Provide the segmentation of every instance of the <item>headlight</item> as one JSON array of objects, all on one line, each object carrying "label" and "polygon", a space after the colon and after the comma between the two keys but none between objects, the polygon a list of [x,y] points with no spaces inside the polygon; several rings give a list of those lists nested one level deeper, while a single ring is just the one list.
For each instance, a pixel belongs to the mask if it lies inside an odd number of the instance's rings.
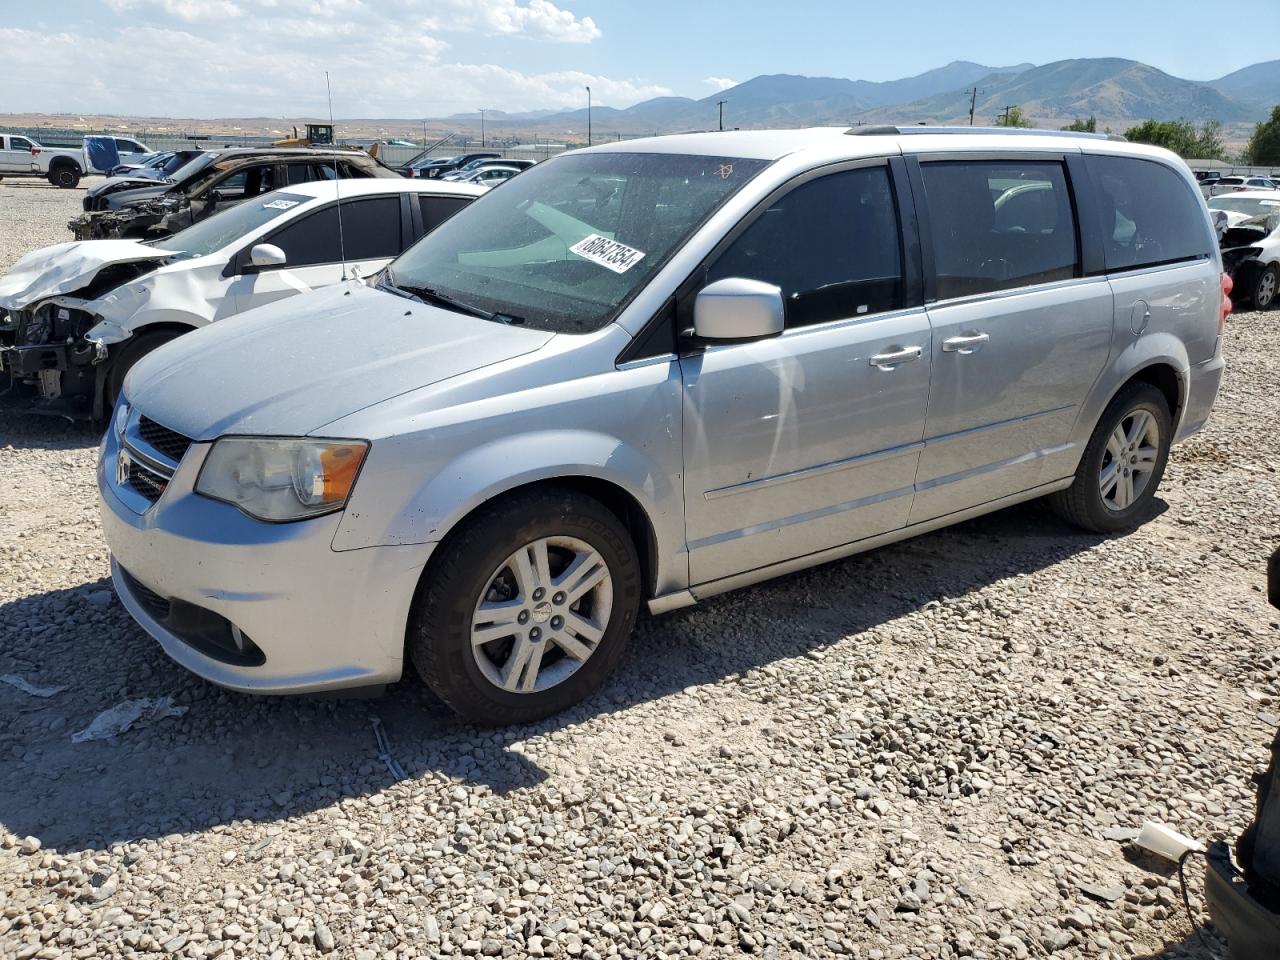
[{"label": "headlight", "polygon": [[115,434],[118,439],[124,436],[129,416],[129,407],[127,402],[122,397],[117,406],[113,422]]},{"label": "headlight", "polygon": [[368,451],[368,443],[360,440],[312,440],[304,438],[232,438],[216,440],[203,464],[195,486],[196,493],[232,504],[250,516],[267,521],[291,521],[317,516],[342,509],[347,503],[359,470]]}]

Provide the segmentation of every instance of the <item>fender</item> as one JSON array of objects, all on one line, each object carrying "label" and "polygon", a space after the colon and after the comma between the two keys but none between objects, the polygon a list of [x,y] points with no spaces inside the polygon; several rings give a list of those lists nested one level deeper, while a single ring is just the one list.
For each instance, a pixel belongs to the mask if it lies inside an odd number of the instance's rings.
[{"label": "fender", "polygon": [[429,481],[400,509],[388,515],[379,512],[373,515],[362,510],[359,484],[331,546],[340,551],[372,545],[435,544],[444,538],[461,520],[483,503],[521,486],[545,480],[588,478],[612,483],[634,499],[650,523],[657,543],[655,589],[659,594],[687,587],[688,569],[684,545],[684,519],[682,511],[662,505],[682,504],[681,478],[645,452],[604,433],[578,429],[547,429],[501,438],[466,451],[439,467]]},{"label": "fender", "polygon": [[1187,405],[1190,363],[1183,342],[1171,333],[1155,332],[1136,339],[1110,360],[1104,373],[1095,384],[1092,392],[1081,407],[1070,437],[1081,455],[1097,423],[1106,407],[1125,384],[1146,369],[1160,365],[1171,367],[1177,376],[1179,394],[1178,411],[1173,411],[1175,436],[1182,416]]}]

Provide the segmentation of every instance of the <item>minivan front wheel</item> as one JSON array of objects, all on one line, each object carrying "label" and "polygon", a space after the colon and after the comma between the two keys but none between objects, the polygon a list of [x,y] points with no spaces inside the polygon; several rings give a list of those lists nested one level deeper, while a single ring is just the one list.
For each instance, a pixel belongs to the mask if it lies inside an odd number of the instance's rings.
[{"label": "minivan front wheel", "polygon": [[594,693],[618,662],[635,621],[641,590],[638,559],[627,529],[611,511],[596,500],[567,489],[547,488],[519,493],[469,519],[439,547],[442,553],[431,562],[416,599],[408,637],[409,655],[423,680],[454,710],[471,721],[490,726],[530,722],[558,712]]},{"label": "minivan front wheel", "polygon": [[1109,533],[1131,528],[1146,514],[1165,469],[1172,438],[1172,420],[1164,394],[1151,384],[1136,382],[1123,388],[1107,407],[1094,430],[1070,487],[1049,497],[1049,501],[1054,511],[1073,524],[1094,532]]}]

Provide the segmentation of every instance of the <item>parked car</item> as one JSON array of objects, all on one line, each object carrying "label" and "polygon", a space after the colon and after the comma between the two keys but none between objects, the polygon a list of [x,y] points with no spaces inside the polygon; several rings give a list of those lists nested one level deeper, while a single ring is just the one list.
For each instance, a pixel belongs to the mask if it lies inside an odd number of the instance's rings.
[{"label": "parked car", "polygon": [[520,169],[508,166],[488,166],[477,169],[452,182],[475,184],[489,189],[521,173]]},{"label": "parked car", "polygon": [[45,400],[74,399],[99,416],[110,408],[130,367],[161,344],[213,322],[277,300],[339,282],[344,276],[369,275],[485,191],[471,185],[374,178],[339,183],[322,181],[294,185],[226,209],[167,238],[148,243],[121,240],[72,242],[38,250],[22,258],[0,281],[0,309],[11,314],[14,344],[0,353],[0,366],[18,380],[35,384]]},{"label": "parked car", "polygon": [[442,175],[441,180],[466,179],[479,170],[491,167],[506,167],[521,171],[533,165],[535,161],[526,159],[488,158],[481,158],[473,161],[449,173]]},{"label": "parked car", "polygon": [[128,164],[122,163],[110,170],[110,177],[134,177],[152,180],[163,180],[198,156],[205,152],[201,150],[161,151],[147,156],[139,163]]},{"label": "parked car", "polygon": [[1208,200],[1210,211],[1222,211],[1227,217],[1227,227],[1220,240],[1224,267],[1231,276],[1234,284],[1233,295],[1242,301],[1249,302],[1259,311],[1273,307],[1280,288],[1280,194],[1268,191],[1229,193]]},{"label": "parked car", "polygon": [[1271,178],[1258,176],[1221,176],[1209,184],[1208,197],[1214,197],[1229,193],[1247,191],[1270,190],[1280,190],[1280,184]]},{"label": "parked car", "polygon": [[431,179],[440,178],[461,168],[474,160],[487,159],[499,159],[501,155],[491,152],[475,152],[448,158],[426,159],[415,165],[411,165],[412,173],[405,175]]},{"label": "parked car", "polygon": [[219,210],[282,187],[321,180],[379,177],[396,178],[396,174],[362,151],[337,148],[282,148],[269,150],[248,148],[206,152],[175,173],[171,182],[127,181],[117,188],[105,183],[100,192],[89,191],[84,200],[85,213],[68,224],[76,240],[117,238],[140,239],[167,236],[195,223]]},{"label": "parked car", "polygon": [[480,724],[540,719],[590,695],[619,661],[642,602],[654,613],[1040,497],[1084,530],[1115,533],[1146,518],[1172,445],[1201,429],[1223,376],[1221,337],[1230,304],[1206,207],[1184,162],[1158,148],[1075,135],[884,127],[693,134],[605,145],[546,160],[476,202],[393,261],[375,286],[329,288],[226,321],[170,343],[133,367],[103,445],[97,477],[115,587],[127,611],[178,661],[209,680],[245,692],[301,692],[393,682],[410,663],[449,705]]},{"label": "parked car", "polygon": [[85,172],[87,163],[83,149],[46,147],[29,137],[11,134],[0,134],[0,177],[36,177],[47,180],[53,185],[68,189],[76,187]]},{"label": "parked car", "polygon": [[134,164],[140,162],[142,158],[153,153],[150,148],[136,140],[124,137],[108,135],[89,135],[83,139],[86,172],[106,174],[120,164]]}]

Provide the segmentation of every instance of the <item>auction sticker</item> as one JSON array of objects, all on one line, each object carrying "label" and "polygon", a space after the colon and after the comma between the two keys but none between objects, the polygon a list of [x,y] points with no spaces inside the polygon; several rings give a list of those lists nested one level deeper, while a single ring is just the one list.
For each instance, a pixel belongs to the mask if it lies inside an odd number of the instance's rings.
[{"label": "auction sticker", "polygon": [[600,265],[618,274],[625,273],[645,256],[644,252],[603,236],[592,234],[569,248],[570,252]]},{"label": "auction sticker", "polygon": [[274,209],[287,210],[299,204],[300,201],[295,201],[282,199],[279,199],[262,204],[264,209]]}]

